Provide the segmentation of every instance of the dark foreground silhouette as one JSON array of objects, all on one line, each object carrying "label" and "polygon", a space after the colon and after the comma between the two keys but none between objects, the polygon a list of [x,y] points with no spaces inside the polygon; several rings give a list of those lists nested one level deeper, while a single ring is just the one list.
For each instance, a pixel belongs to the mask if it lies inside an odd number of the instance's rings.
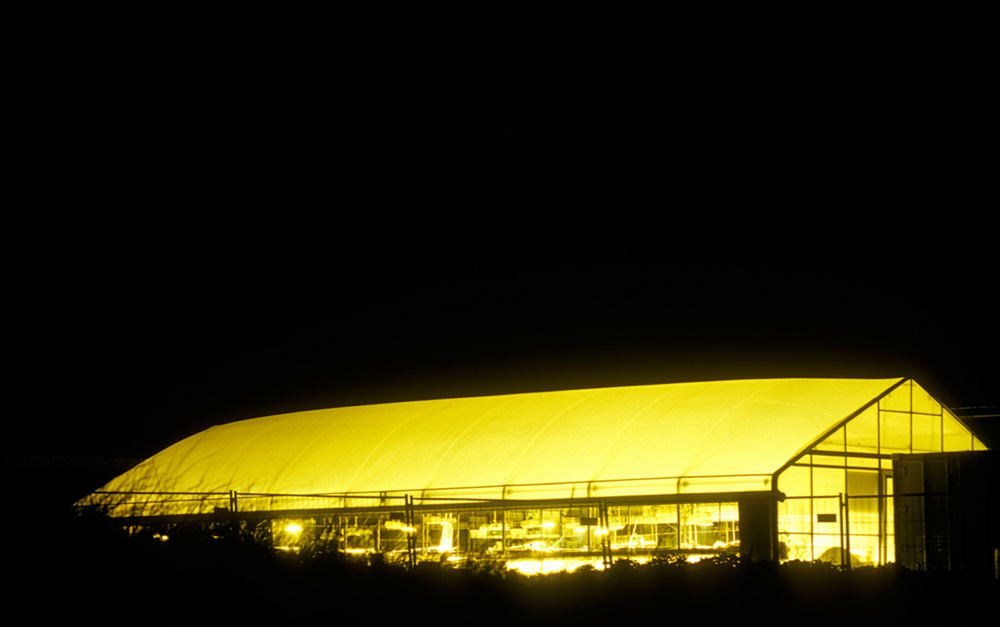
[{"label": "dark foreground silhouette", "polygon": [[530,578],[480,564],[455,569],[435,563],[420,564],[414,571],[336,554],[289,555],[236,535],[177,530],[166,543],[148,534],[128,535],[97,520],[76,519],[33,530],[31,540],[14,543],[14,585],[11,597],[16,608],[22,605],[36,621],[90,621],[98,625],[298,624],[419,622],[434,625],[614,625],[623,621],[683,625],[728,621],[787,620],[806,625],[839,625],[950,622],[992,612],[998,598],[998,582],[946,573],[913,572],[892,566],[844,571],[823,563],[743,564],[732,558],[685,564],[664,557],[644,566],[620,561],[608,571],[585,570]]}]

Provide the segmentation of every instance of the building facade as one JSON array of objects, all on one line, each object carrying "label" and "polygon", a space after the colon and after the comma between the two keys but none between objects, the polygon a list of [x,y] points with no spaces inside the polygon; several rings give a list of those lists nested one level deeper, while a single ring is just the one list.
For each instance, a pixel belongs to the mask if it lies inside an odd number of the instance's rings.
[{"label": "building facade", "polygon": [[910,378],[891,379],[764,379],[668,384],[406,402],[326,409],[245,420],[214,427],[178,442],[115,479],[80,502],[136,526],[225,521],[264,528],[274,546],[287,551],[321,547],[397,561],[497,561],[526,572],[565,570],[589,563],[601,569],[617,559],[643,561],[659,556],[690,560],[730,553],[754,560],[819,560],[848,565],[883,564],[896,560],[893,456],[982,450],[986,448],[959,419]]}]

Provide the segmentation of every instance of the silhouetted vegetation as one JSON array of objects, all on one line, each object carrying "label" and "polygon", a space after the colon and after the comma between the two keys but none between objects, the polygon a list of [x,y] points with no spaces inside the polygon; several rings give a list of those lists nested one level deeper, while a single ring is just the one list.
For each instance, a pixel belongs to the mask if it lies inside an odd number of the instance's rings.
[{"label": "silhouetted vegetation", "polygon": [[670,624],[718,623],[722,621],[793,620],[809,625],[851,625],[890,621],[917,622],[971,616],[995,603],[999,583],[954,574],[911,572],[896,567],[860,568],[848,572],[824,563],[747,564],[729,555],[692,564],[664,555],[644,565],[622,560],[605,572],[586,567],[573,572],[530,577],[487,563],[470,561],[457,568],[440,562],[422,562],[412,571],[376,558],[318,551],[284,552],[272,549],[254,527],[172,528],[167,539],[149,529],[124,531],[97,514],[53,522],[16,551],[23,564],[15,594],[17,602],[30,604],[39,618],[95,622],[99,624],[199,624],[340,621],[428,623],[433,625],[536,624],[598,625],[637,621]]}]

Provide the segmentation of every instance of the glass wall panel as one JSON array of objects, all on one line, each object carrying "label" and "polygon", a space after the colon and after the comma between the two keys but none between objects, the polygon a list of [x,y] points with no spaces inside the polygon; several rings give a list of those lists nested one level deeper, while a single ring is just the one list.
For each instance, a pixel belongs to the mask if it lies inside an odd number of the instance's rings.
[{"label": "glass wall panel", "polygon": [[405,559],[405,553],[408,547],[408,540],[411,534],[418,534],[419,524],[409,524],[404,514],[400,513],[391,513],[383,517],[377,529],[376,538],[376,551],[384,553],[390,558]]},{"label": "glass wall panel", "polygon": [[833,534],[828,534],[816,533],[813,537],[813,551],[814,559],[820,561],[835,564],[841,564],[842,542],[839,533]]},{"label": "glass wall panel", "polygon": [[884,410],[907,412],[911,412],[911,387],[912,381],[907,381],[882,398],[879,402],[880,407]]},{"label": "glass wall panel", "polygon": [[847,487],[846,494],[854,496],[877,496],[879,493],[879,474],[877,470],[870,471],[860,470],[847,470]]},{"label": "glass wall panel", "polygon": [[718,525],[716,532],[716,542],[713,546],[717,548],[719,541],[723,543],[725,548],[732,550],[738,549],[739,545],[739,508],[738,503],[732,502],[724,502],[719,504]]},{"label": "glass wall panel", "polygon": [[910,414],[893,411],[880,411],[881,439],[881,453],[887,453],[910,453]]},{"label": "glass wall panel", "polygon": [[316,521],[304,519],[275,519],[268,522],[272,544],[275,549],[283,551],[296,552],[300,551],[302,547],[306,546],[316,538],[324,535],[325,524],[317,525]]},{"label": "glass wall panel", "polygon": [[847,423],[846,428],[847,450],[851,452],[864,452],[877,453],[879,444],[878,421],[878,408],[874,405],[869,408]]},{"label": "glass wall panel", "polygon": [[915,412],[938,415],[943,407],[935,400],[918,384],[911,382],[912,386],[912,411]]},{"label": "glass wall panel", "polygon": [[880,547],[879,538],[877,534],[856,534],[852,532],[850,538],[850,544],[851,566],[879,565]]},{"label": "glass wall panel", "polygon": [[812,559],[838,564],[841,562],[841,547],[842,543],[841,530],[840,502],[837,497],[830,498],[818,498],[813,500],[814,524]]},{"label": "glass wall panel", "polygon": [[508,553],[516,553],[535,552],[546,553],[559,550],[578,550],[586,546],[587,526],[579,526],[579,517],[569,516],[562,509],[527,509],[509,511],[507,521]]},{"label": "glass wall panel", "polygon": [[818,468],[814,467],[812,471],[813,479],[813,494],[816,496],[833,496],[845,493],[845,471],[833,468]]},{"label": "glass wall panel", "polygon": [[810,561],[813,559],[812,542],[812,536],[808,533],[787,533],[779,531],[778,537],[779,543],[779,558],[782,560],[793,560]]},{"label": "glass wall panel", "polygon": [[860,535],[877,536],[880,530],[878,497],[848,497],[848,523],[852,535]]},{"label": "glass wall panel", "polygon": [[505,527],[505,520],[502,512],[490,511],[483,511],[468,515],[469,534],[469,552],[475,555],[497,554],[503,551],[503,543]]},{"label": "glass wall panel", "polygon": [[778,504],[779,520],[779,533],[810,533],[812,529],[812,503],[810,498],[789,498]]},{"label": "glass wall panel", "polygon": [[336,531],[337,540],[342,543],[346,551],[353,552],[375,552],[378,548],[379,533],[378,532],[380,521],[378,514],[367,514],[354,516],[338,518],[339,527]]},{"label": "glass wall panel", "polygon": [[914,413],[912,417],[912,449],[914,453],[933,452],[941,452],[942,448],[942,436],[941,431],[942,417],[939,415],[933,415]]},{"label": "glass wall panel", "polygon": [[845,522],[850,533],[849,543],[852,565],[879,564],[880,554],[880,535],[884,532],[879,496],[879,481],[882,473],[875,471],[866,471],[850,470],[847,474],[848,497],[846,497],[847,515]]},{"label": "glass wall panel", "polygon": [[461,517],[459,521],[459,533],[454,540],[457,551],[447,561],[461,561],[465,555],[479,559],[503,560],[508,567],[529,574],[572,570],[584,564],[601,566],[600,549],[602,540],[611,534],[618,538],[629,526],[629,520],[639,523],[638,507],[617,509],[609,508],[609,524],[603,527],[597,508],[593,507],[545,508],[482,512],[470,517],[468,533],[462,533]]},{"label": "glass wall panel", "polygon": [[810,479],[810,469],[806,466],[799,466],[793,465],[786,469],[779,475],[777,489],[782,492],[787,496],[811,496]]},{"label": "glass wall panel", "polygon": [[778,504],[778,523],[779,557],[784,560],[812,560],[812,498],[788,498]]},{"label": "glass wall panel", "polygon": [[945,409],[943,419],[943,429],[944,451],[965,451],[972,450],[973,446],[972,437],[968,430],[949,412]]},{"label": "glass wall panel", "polygon": [[679,549],[710,549],[723,550],[738,546],[738,507],[736,503],[698,503],[679,505]]},{"label": "glass wall panel", "polygon": [[656,548],[661,549],[679,549],[679,509],[677,505],[651,505],[644,507],[644,514],[647,518],[652,539]]},{"label": "glass wall panel", "polygon": [[419,545],[425,552],[433,553],[439,555],[451,553],[458,549],[457,539],[459,522],[456,514],[447,514],[425,515],[421,517]]},{"label": "glass wall panel", "polygon": [[872,565],[884,563],[882,548],[886,531],[886,522],[884,518],[884,506],[880,506],[878,497],[847,497],[848,517],[846,521],[850,531],[849,541],[852,564],[857,565]]}]

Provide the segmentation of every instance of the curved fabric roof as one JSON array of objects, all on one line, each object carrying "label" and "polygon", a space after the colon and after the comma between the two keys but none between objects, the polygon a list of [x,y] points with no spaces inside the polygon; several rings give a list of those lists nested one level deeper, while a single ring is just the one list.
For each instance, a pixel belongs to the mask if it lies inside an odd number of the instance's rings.
[{"label": "curved fabric roof", "polygon": [[604,495],[770,489],[769,476],[829,430],[903,379],[766,379],[648,385],[405,402],[324,409],[250,419],[212,427],[176,443],[108,483],[102,491],[169,491],[287,493],[362,493],[404,491],[484,498],[559,498],[591,494],[599,488]]}]

